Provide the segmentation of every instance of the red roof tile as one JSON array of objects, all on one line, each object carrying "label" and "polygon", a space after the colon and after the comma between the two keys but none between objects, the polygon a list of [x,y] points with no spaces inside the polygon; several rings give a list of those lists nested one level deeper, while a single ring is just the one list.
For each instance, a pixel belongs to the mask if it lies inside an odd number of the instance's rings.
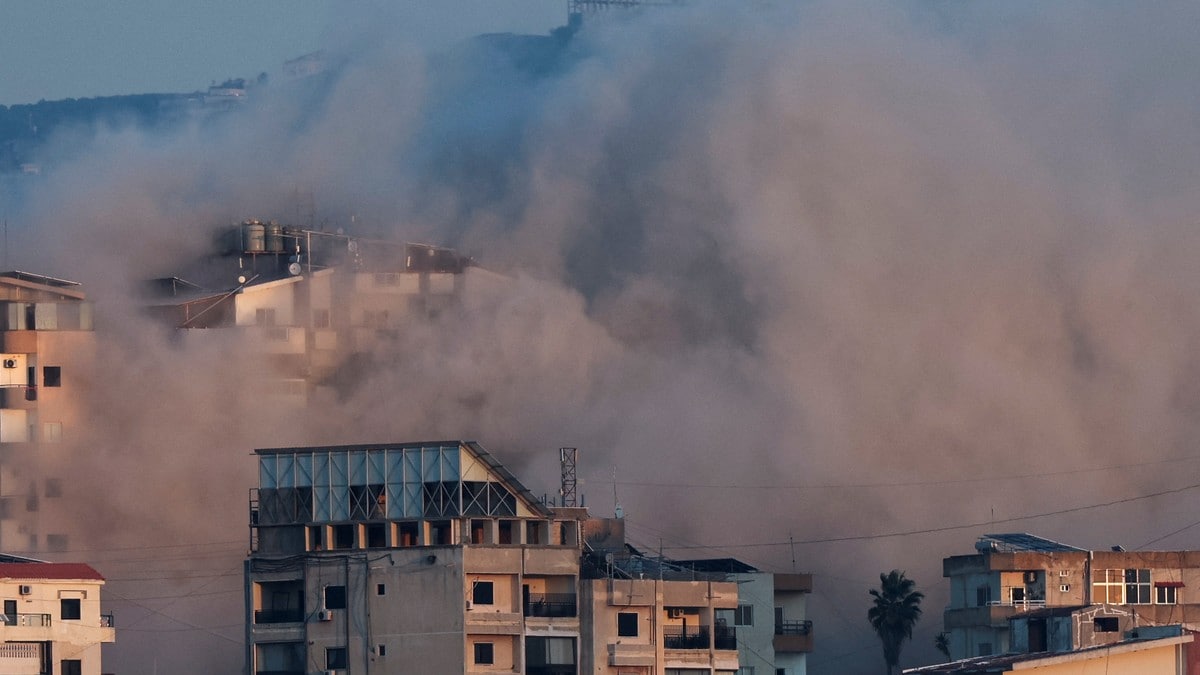
[{"label": "red roof tile", "polygon": [[41,580],[71,580],[80,579],[104,581],[103,577],[93,568],[89,565],[84,563],[52,563],[0,563],[0,579]]}]

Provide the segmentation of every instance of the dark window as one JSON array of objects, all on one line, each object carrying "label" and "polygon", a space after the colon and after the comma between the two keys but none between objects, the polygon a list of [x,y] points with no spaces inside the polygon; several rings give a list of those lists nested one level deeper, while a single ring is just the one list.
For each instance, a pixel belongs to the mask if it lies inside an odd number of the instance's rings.
[{"label": "dark window", "polygon": [[14,625],[16,621],[17,609],[17,600],[4,600],[4,614],[6,618],[6,622],[10,625]]},{"label": "dark window", "polygon": [[753,606],[749,605],[739,605],[734,612],[734,626],[753,626]]},{"label": "dark window", "polygon": [[274,308],[258,308],[256,311],[256,324],[260,326],[271,326],[275,325],[275,315],[276,313]]},{"label": "dark window", "polygon": [[386,589],[385,584],[377,584],[377,595],[382,596],[386,595]]},{"label": "dark window", "polygon": [[325,592],[325,609],[346,609],[346,591],[345,586],[337,585],[339,586],[326,586],[324,590]]},{"label": "dark window", "polygon": [[472,591],[472,600],[474,604],[489,605],[494,604],[494,593],[493,582],[489,581],[474,581]]},{"label": "dark window", "polygon": [[386,645],[380,643],[377,647],[377,652],[378,656],[386,656]]},{"label": "dark window", "polygon": [[1119,621],[1117,617],[1099,617],[1094,619],[1094,632],[1119,632]]},{"label": "dark window", "polygon": [[61,675],[82,675],[82,664],[81,660],[75,659],[65,659],[60,662]]},{"label": "dark window", "polygon": [[350,524],[334,525],[334,549],[347,549],[354,548],[355,544],[355,532],[356,526]]},{"label": "dark window", "polygon": [[314,328],[322,329],[330,327],[330,313],[328,309],[315,309],[313,312],[313,324]]},{"label": "dark window", "polygon": [[487,642],[477,642],[474,646],[474,664],[494,664],[494,647],[493,643]]},{"label": "dark window", "polygon": [[46,480],[45,495],[48,498],[57,498],[62,496],[62,483],[61,479],[55,478],[50,478]]},{"label": "dark window", "polygon": [[992,644],[987,642],[979,643],[978,648],[978,656],[989,656],[992,654],[993,650]]},{"label": "dark window", "polygon": [[339,647],[335,648],[326,648],[326,669],[330,670],[343,669],[347,668],[347,651],[345,647]]},{"label": "dark window", "polygon": [[618,614],[618,636],[623,637],[634,637],[638,636],[639,621],[637,613],[629,613],[623,612]]},{"label": "dark window", "polygon": [[986,585],[977,587],[977,606],[987,606],[991,599],[991,587]]},{"label": "dark window", "polygon": [[43,368],[43,382],[45,387],[61,387],[61,367],[57,366],[47,366]]},{"label": "dark window", "polygon": [[60,609],[60,618],[64,620],[81,620],[81,603],[80,599],[62,599]]}]

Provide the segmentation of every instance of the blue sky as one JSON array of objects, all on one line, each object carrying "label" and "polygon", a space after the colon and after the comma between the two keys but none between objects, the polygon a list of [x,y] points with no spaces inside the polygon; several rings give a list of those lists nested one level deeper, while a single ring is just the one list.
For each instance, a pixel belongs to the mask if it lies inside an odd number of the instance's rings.
[{"label": "blue sky", "polygon": [[187,3],[158,0],[0,0],[0,106],[56,99],[153,92],[193,91],[229,77],[252,77],[263,71],[275,76],[285,60],[327,46],[331,36],[360,19],[347,14],[382,13],[395,23],[397,38],[433,48],[477,33],[505,31],[543,33],[566,22],[566,0],[444,0],[436,3],[411,1],[339,3],[333,0],[193,0]]}]

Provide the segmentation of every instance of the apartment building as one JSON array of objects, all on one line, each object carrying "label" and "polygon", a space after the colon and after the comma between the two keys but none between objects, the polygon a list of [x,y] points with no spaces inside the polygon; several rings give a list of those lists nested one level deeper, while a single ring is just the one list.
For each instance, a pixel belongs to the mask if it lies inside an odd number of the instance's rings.
[{"label": "apartment building", "polygon": [[[453,306],[464,289],[470,261],[451,250],[427,245],[367,240],[341,234],[287,227],[271,222],[248,221],[226,233],[219,246],[220,255],[205,258],[188,271],[191,280],[174,277],[153,280],[148,285],[151,311],[169,324],[192,333],[210,329],[232,329],[240,331],[271,366],[272,399],[303,405],[318,387],[338,388],[352,385],[360,368],[368,367],[371,353],[386,348],[408,327]],[[489,276],[480,270],[476,277]]]},{"label": "apartment building", "polygon": [[739,670],[736,636],[731,620],[738,607],[738,584],[720,575],[702,579],[624,552],[623,520],[590,518],[585,508],[548,506],[540,501],[485,449],[471,441],[257,450],[261,485],[250,495],[251,554],[245,565],[247,672],[257,674],[428,672],[433,673],[524,673],[530,675],[574,675],[587,672],[620,675],[731,675]]},{"label": "apartment building", "polygon": [[736,582],[738,589],[738,606],[731,616],[721,618],[736,631],[741,675],[805,675],[807,671],[807,655],[813,651],[813,623],[807,616],[807,599],[812,591],[812,574],[766,572],[733,558],[675,561],[683,568],[706,574],[720,574],[726,580]]},{"label": "apartment building", "polygon": [[[943,562],[943,574],[950,581],[950,602],[943,617],[952,659],[1010,653],[1020,641],[1047,644],[1046,621],[1038,614],[1048,609],[1104,606],[1106,617],[1128,616],[1130,626],[1200,625],[1200,596],[1192,597],[1187,589],[1200,587],[1200,551],[1127,551],[1118,546],[1106,551],[1090,551],[1023,533],[985,535],[976,542],[976,554],[947,557]],[[1010,624],[1013,617],[1026,617],[1037,629],[1033,638],[1024,635],[1014,638]],[[1105,618],[1104,625],[1112,624],[1112,632],[1120,634],[1114,619]]]},{"label": "apartment building", "polygon": [[1022,652],[970,658],[947,663],[903,670],[904,675],[931,675],[941,673],[961,675],[996,675],[1019,672],[1035,672],[1039,675],[1183,675],[1200,675],[1195,656],[1194,635],[1186,632],[1177,635],[1143,639],[1132,639],[1105,645],[1060,653],[1038,652],[1030,653]]},{"label": "apartment building", "polygon": [[18,551],[66,551],[68,523],[71,517],[60,499],[64,489],[53,468],[68,462],[69,442],[79,440],[79,425],[83,415],[77,388],[82,374],[93,361],[95,350],[92,307],[78,282],[12,270],[0,274],[0,548]]},{"label": "apartment building", "polygon": [[0,599],[3,603],[3,612],[0,616],[0,672],[10,675],[101,675],[101,644],[116,642],[112,616],[101,612],[101,588],[105,583],[103,577],[88,565],[79,563],[49,563],[0,555]]}]

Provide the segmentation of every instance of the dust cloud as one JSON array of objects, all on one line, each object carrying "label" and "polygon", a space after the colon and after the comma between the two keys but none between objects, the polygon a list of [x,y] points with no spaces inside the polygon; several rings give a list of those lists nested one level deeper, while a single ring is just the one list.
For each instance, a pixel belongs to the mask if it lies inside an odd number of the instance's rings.
[{"label": "dust cloud", "polygon": [[[824,3],[705,3],[586,22],[579,32],[512,44],[488,37],[433,54],[388,36],[402,9],[330,28],[329,72],[310,81],[274,83],[244,110],[161,135],[114,128],[61,164],[26,200],[22,267],[83,281],[97,304],[98,364],[87,380],[89,423],[70,497],[81,525],[70,553],[106,572],[120,640],[105,656],[113,672],[235,673],[243,660],[241,578],[255,447],[451,438],[479,439],[539,493],[556,489],[555,447],[581,447],[582,492],[598,515],[622,502],[634,544],[675,557],[735,556],[768,569],[814,571],[812,673],[879,672],[879,649],[864,616],[879,571],[904,568],[929,598],[905,664],[930,663],[946,596],[940,558],[967,552],[984,531],[1029,531],[1080,546],[1200,547],[1200,529],[1157,540],[1193,523],[1195,489],[1144,499],[1146,495],[1193,486],[1200,407],[1197,349],[1200,234],[1194,224],[1200,136],[1195,4],[1175,2],[1129,7],[1083,3]],[[313,191],[320,222],[382,236],[458,247],[488,269],[456,310],[402,332],[344,396],[302,416],[263,405],[255,390],[257,367],[235,337],[208,330],[176,335],[145,318],[134,290],[141,279],[169,274],[207,251],[214,227],[249,217],[292,219],[300,190]]]}]

